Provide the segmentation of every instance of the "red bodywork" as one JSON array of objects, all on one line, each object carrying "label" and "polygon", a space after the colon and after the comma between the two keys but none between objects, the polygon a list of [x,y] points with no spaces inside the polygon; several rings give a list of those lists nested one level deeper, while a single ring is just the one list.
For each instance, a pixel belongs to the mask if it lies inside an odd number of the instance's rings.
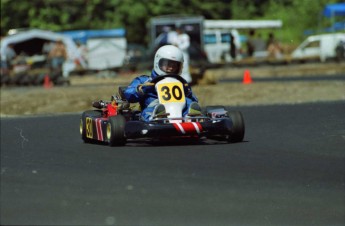
[{"label": "red bodywork", "polygon": [[118,114],[117,109],[117,104],[114,100],[112,103],[106,105],[108,106],[104,109],[103,110],[103,117],[106,118],[110,117],[111,116],[116,116]]}]

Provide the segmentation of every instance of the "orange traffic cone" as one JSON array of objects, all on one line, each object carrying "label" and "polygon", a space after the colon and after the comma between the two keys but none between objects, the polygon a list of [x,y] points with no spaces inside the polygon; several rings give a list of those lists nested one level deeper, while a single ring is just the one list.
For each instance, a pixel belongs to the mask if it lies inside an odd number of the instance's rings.
[{"label": "orange traffic cone", "polygon": [[49,75],[45,75],[44,80],[43,86],[45,89],[49,89],[52,88],[53,84],[51,80],[50,79]]},{"label": "orange traffic cone", "polygon": [[253,81],[250,75],[250,71],[249,70],[245,70],[244,73],[243,79],[242,83],[245,84],[249,84],[253,82]]}]

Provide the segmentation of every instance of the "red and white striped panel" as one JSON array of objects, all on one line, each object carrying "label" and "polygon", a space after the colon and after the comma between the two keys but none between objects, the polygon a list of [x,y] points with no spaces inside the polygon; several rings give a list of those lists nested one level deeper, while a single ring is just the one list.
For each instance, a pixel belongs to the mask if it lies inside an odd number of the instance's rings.
[{"label": "red and white striped panel", "polygon": [[176,130],[183,134],[200,134],[202,131],[202,127],[200,123],[198,122],[186,122],[182,123],[173,123],[174,126]]},{"label": "red and white striped panel", "polygon": [[95,119],[95,120],[97,135],[97,139],[101,141],[104,141],[102,127],[102,120],[99,118]]}]

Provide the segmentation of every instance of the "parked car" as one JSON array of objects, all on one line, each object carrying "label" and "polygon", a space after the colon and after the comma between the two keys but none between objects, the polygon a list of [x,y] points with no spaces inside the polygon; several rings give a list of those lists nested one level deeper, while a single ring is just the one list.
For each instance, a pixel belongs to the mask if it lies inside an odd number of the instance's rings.
[{"label": "parked car", "polygon": [[334,59],[337,57],[337,53],[336,49],[338,44],[345,41],[345,33],[336,33],[334,34],[327,34],[310,36],[299,46],[293,51],[292,56],[292,60],[297,60],[301,61],[310,60],[314,60],[316,59],[324,62],[329,59]]}]

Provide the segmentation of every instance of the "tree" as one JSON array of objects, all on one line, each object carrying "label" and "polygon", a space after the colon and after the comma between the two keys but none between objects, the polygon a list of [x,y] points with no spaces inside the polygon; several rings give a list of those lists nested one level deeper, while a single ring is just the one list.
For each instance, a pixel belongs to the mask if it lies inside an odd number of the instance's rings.
[{"label": "tree", "polygon": [[205,0],[147,0],[143,1],[133,0],[27,0],[1,0],[1,36],[6,35],[7,31],[12,28],[37,28],[58,31],[88,29],[100,29],[125,28],[127,32],[127,36],[128,42],[133,42],[143,44],[147,43],[147,24],[151,17],[170,14],[179,14],[202,15],[207,19],[281,19],[283,22],[283,27],[279,32],[280,39],[285,42],[291,42],[291,40],[301,39],[301,35],[305,29],[318,27],[319,14],[326,3],[338,2],[335,0],[321,0],[317,1],[307,0],[217,0],[213,1]]}]

